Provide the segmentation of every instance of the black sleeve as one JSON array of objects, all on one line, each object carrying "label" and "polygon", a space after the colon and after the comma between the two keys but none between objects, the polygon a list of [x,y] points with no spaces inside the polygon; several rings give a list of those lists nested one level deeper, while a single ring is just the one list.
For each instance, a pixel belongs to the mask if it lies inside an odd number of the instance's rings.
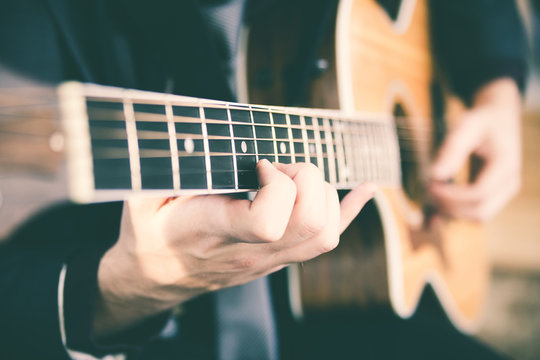
[{"label": "black sleeve", "polygon": [[95,302],[98,289],[97,274],[100,260],[109,246],[104,246],[89,246],[81,247],[67,262],[66,275],[63,294],[64,300],[64,305],[63,309],[67,348],[99,356],[110,354],[135,352],[139,351],[161,332],[171,315],[167,312],[150,317],[123,331],[105,339],[96,340],[94,335],[93,326]]},{"label": "black sleeve", "polygon": [[63,265],[67,269],[63,291],[63,310],[67,347],[72,350],[98,355],[135,351],[146,344],[161,331],[169,317],[168,313],[160,314],[99,343],[94,340],[93,322],[97,285],[97,271],[100,259],[117,238],[121,209],[121,203],[80,206],[66,204],[47,211],[36,217],[19,229],[0,248],[0,310],[0,359],[33,359],[38,358],[66,359],[67,355],[62,344],[59,317],[59,279]]},{"label": "black sleeve", "polygon": [[2,359],[33,359],[38,358],[63,359],[68,358],[62,343],[60,330],[58,293],[60,272],[66,261],[76,254],[82,254],[81,250],[93,249],[97,251],[111,245],[116,240],[121,204],[105,204],[86,206],[78,206],[70,204],[62,204],[37,215],[16,230],[0,247],[0,354]]},{"label": "black sleeve", "polygon": [[527,69],[526,55],[527,49],[524,29],[514,0],[453,0],[449,1],[431,0],[429,4],[432,40],[432,46],[440,69],[454,92],[462,98],[466,103],[470,103],[475,92],[480,87],[494,78],[507,76],[513,78],[522,91],[525,85]]}]

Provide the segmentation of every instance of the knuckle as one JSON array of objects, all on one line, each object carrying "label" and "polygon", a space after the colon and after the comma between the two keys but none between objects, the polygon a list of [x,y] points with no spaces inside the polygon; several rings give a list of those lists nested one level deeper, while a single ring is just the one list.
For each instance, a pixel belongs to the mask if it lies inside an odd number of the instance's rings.
[{"label": "knuckle", "polygon": [[307,238],[312,237],[321,232],[324,228],[326,224],[326,220],[321,216],[305,216],[300,222],[298,231],[302,238]]},{"label": "knuckle", "polygon": [[334,236],[329,236],[324,238],[322,242],[321,240],[320,248],[319,248],[321,253],[325,253],[329,252],[333,250],[338,246],[339,242],[339,235],[332,235]]},{"label": "knuckle", "polygon": [[308,239],[313,237],[319,233],[325,228],[326,224],[326,220],[320,212],[313,212],[310,214],[306,212],[298,219],[298,224],[296,228],[296,232],[301,239]]},{"label": "knuckle", "polygon": [[259,241],[266,242],[275,242],[279,240],[283,237],[284,230],[279,227],[274,225],[272,222],[265,218],[260,217],[258,221],[253,221],[252,226],[251,232],[254,237]]}]

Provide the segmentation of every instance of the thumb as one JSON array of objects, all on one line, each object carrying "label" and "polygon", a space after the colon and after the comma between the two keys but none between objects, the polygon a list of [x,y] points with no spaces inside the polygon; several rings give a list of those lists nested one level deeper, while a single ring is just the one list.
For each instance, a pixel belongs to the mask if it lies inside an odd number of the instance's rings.
[{"label": "thumb", "polygon": [[464,165],[468,158],[476,149],[480,143],[484,121],[480,118],[471,114],[463,117],[456,128],[451,131],[446,137],[431,168],[431,176],[433,180],[440,181],[446,181],[454,177]]}]

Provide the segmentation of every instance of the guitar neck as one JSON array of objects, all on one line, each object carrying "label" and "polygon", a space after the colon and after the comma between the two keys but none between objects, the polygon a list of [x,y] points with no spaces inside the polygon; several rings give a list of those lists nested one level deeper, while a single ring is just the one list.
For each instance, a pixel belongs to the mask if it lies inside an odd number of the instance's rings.
[{"label": "guitar neck", "polygon": [[397,186],[400,182],[399,152],[396,131],[393,120],[387,116],[373,115],[348,116],[338,111],[239,104],[180,96],[114,88],[90,84],[66,83],[59,88],[61,114],[66,136],[69,174],[72,198],[84,202],[124,198],[127,193],[140,192],[160,193],[168,195],[224,193],[252,191],[258,188],[255,166],[260,159],[283,163],[311,162],[319,168],[327,181],[340,189],[347,189],[366,181],[370,181],[389,186]]}]

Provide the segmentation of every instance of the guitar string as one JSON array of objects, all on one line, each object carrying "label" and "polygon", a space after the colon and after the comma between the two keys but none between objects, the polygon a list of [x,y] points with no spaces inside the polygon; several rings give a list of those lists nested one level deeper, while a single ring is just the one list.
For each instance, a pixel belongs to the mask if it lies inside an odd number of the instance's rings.
[{"label": "guitar string", "polygon": [[[398,129],[398,137],[399,141],[419,143],[426,142],[424,143],[429,143],[433,140],[427,136],[422,136],[410,135],[411,131]],[[2,123],[0,121],[0,133],[5,134],[19,135],[23,136],[26,134],[30,136],[36,136],[47,137],[51,134],[37,134],[29,133],[26,131],[16,131],[12,129],[6,129],[2,127]],[[139,132],[155,133],[157,137],[149,137],[144,139],[162,139],[158,136],[166,133],[165,131],[147,130],[139,130]],[[98,128],[96,127],[91,130],[96,133],[101,132],[108,132],[113,133],[114,130],[123,130],[121,129],[110,128],[104,127]],[[271,138],[264,138],[254,137],[250,138],[240,137],[233,137],[233,139],[240,140],[266,140],[270,141],[274,139]],[[186,132],[184,133],[176,133],[179,139],[183,139],[183,136],[194,138],[199,134],[191,134]],[[276,140],[288,141],[291,140],[295,142],[303,142],[302,138],[295,138],[291,139],[287,138],[276,138]],[[96,139],[109,139],[113,140],[116,139],[121,140],[121,136],[114,137],[104,136],[95,136]],[[360,132],[354,132],[348,131],[347,134],[362,136],[367,135]],[[229,137],[225,137],[222,139],[232,139]],[[288,128],[280,127],[284,130]],[[169,139],[167,138],[163,137],[163,139]]]},{"label": "guitar string", "polygon": [[[420,145],[432,143],[431,139],[416,137],[407,137],[399,136],[398,140],[400,145],[399,147],[401,151],[410,152],[417,152]],[[256,141],[273,143],[275,139],[271,138],[245,137],[225,136],[215,135],[210,135],[206,138],[213,141],[227,140],[240,141]],[[25,137],[29,137],[33,139],[49,139],[51,134],[44,135],[27,132],[8,130],[4,130],[0,128],[0,133],[6,135]],[[125,134],[121,136],[92,136],[93,140],[104,141],[127,140]],[[194,140],[203,140],[202,136],[198,134],[176,133],[178,141],[189,139]],[[163,136],[139,136],[138,139],[141,140],[160,141],[158,140],[168,141],[170,138]],[[281,143],[288,143],[292,140],[293,143],[303,145],[304,143],[303,139],[276,138],[275,141]],[[107,132],[112,135],[115,129],[119,132],[126,132],[122,129],[100,128],[94,128],[92,132]],[[349,135],[360,137],[366,137],[366,133],[354,132],[348,132]],[[314,139],[310,139],[306,142],[310,145],[316,145],[317,141],[309,141]],[[164,135],[164,132],[153,131],[158,135]],[[327,141],[322,141],[321,145],[329,145]],[[145,132],[150,133],[147,129]]]},{"label": "guitar string", "polygon": [[[226,109],[228,104],[231,110],[250,111],[266,113],[281,114],[285,115],[288,114],[302,116],[306,116],[318,118],[320,117],[324,118],[333,117],[340,118],[344,115],[337,109],[323,109],[301,108],[268,107],[264,106],[230,103],[217,104],[215,103],[204,103],[203,101],[202,106],[206,109]],[[8,105],[2,104],[2,95],[0,95],[0,109],[17,109],[33,107],[53,109],[59,109],[56,99],[55,97],[48,102],[42,102],[35,104],[24,104]],[[375,118],[384,117],[382,118],[390,117],[397,119],[419,120],[420,122],[446,120],[448,117],[432,117],[428,118],[419,116],[395,116],[388,113],[372,114]],[[198,107],[191,103],[174,104],[174,101],[168,100],[169,102],[173,102],[172,107]],[[110,100],[115,100],[120,104],[122,99],[105,98],[101,99],[97,98],[95,101],[114,102]],[[349,117],[354,122],[359,119],[357,114]],[[151,102],[150,105],[165,106],[164,104]],[[12,95],[15,99],[20,100],[22,96],[16,95]],[[134,105],[140,104],[135,101]],[[141,102],[140,105],[147,105]],[[0,93],[4,89],[0,89]]]},{"label": "guitar string", "polygon": [[[432,126],[416,125],[402,125],[398,123],[404,120],[407,121],[415,120],[419,122],[429,122],[447,120],[447,117],[435,117],[427,118],[415,116],[395,116],[387,114],[379,114],[382,116],[389,116],[394,119],[396,128],[413,129],[419,131],[433,132]],[[342,118],[339,113],[331,114],[336,116],[330,117],[325,115],[309,114],[300,114],[300,110],[311,111],[317,111],[310,109],[294,108],[299,110],[298,115],[319,118],[328,118],[334,121],[353,124],[368,121],[376,123],[380,123],[377,116],[367,116],[362,118],[356,117]],[[43,116],[19,114],[7,113],[0,112],[0,119],[3,117],[7,118],[14,117],[19,119],[30,118],[34,118],[48,120],[58,118],[58,116]],[[38,107],[51,108],[42,104],[31,104],[29,105],[18,105],[10,106],[0,105],[0,110],[10,108],[18,110],[25,107]],[[165,114],[136,112],[136,115],[145,115],[143,116],[153,115],[165,117]],[[285,114],[284,112],[268,110],[260,112],[276,114]],[[90,111],[101,111],[114,113],[114,111],[103,109],[93,109]],[[117,120],[123,121],[123,115],[116,118],[105,119],[111,121]],[[271,124],[265,123],[256,123],[257,126],[272,126]],[[292,128],[296,128],[303,129],[300,125],[292,126]],[[327,110],[323,109],[320,111],[340,111],[338,110]],[[244,108],[237,110],[247,111],[251,111]],[[205,107],[208,109],[215,109],[215,107]],[[58,110],[55,105],[52,110]],[[167,122],[162,119],[158,122]],[[242,122],[232,122],[235,123],[242,124]],[[200,120],[194,117],[193,120]],[[282,125],[286,126],[286,124],[277,124]]]},{"label": "guitar string", "polygon": [[[412,133],[413,135],[408,137],[412,140],[417,141],[430,141],[427,138],[433,135],[443,135],[449,132],[445,130],[435,130],[430,127],[426,127],[422,128],[418,126],[392,126],[400,133],[399,138],[403,140],[405,137],[401,134],[408,133]],[[27,116],[19,114],[15,115],[9,114],[10,115],[0,114],[0,133],[7,133],[14,132],[11,130],[7,130],[3,128],[7,124],[9,124],[17,120],[30,121],[38,119],[45,120],[50,120],[55,118],[45,117]],[[289,127],[280,125],[268,126],[268,124],[256,124],[255,126],[279,128],[284,129],[289,129]],[[175,122],[175,124],[189,124],[191,123],[196,124],[196,122]],[[229,123],[223,122],[208,122],[211,124],[221,124],[226,125]],[[233,125],[250,126],[245,123],[233,123]],[[12,121],[6,121],[2,118],[17,118]],[[295,129],[302,130],[302,127],[292,126],[291,129]],[[114,120],[97,120],[93,119],[90,121],[116,121]],[[317,131],[311,127],[305,129],[308,131]],[[332,120],[341,122],[342,124],[346,122],[332,119]],[[420,132],[424,135],[417,135],[416,132]],[[353,122],[347,122],[349,124],[357,124]],[[138,120],[137,123],[146,122]],[[44,137],[48,136],[46,133]],[[166,125],[166,122],[162,123]]]}]

